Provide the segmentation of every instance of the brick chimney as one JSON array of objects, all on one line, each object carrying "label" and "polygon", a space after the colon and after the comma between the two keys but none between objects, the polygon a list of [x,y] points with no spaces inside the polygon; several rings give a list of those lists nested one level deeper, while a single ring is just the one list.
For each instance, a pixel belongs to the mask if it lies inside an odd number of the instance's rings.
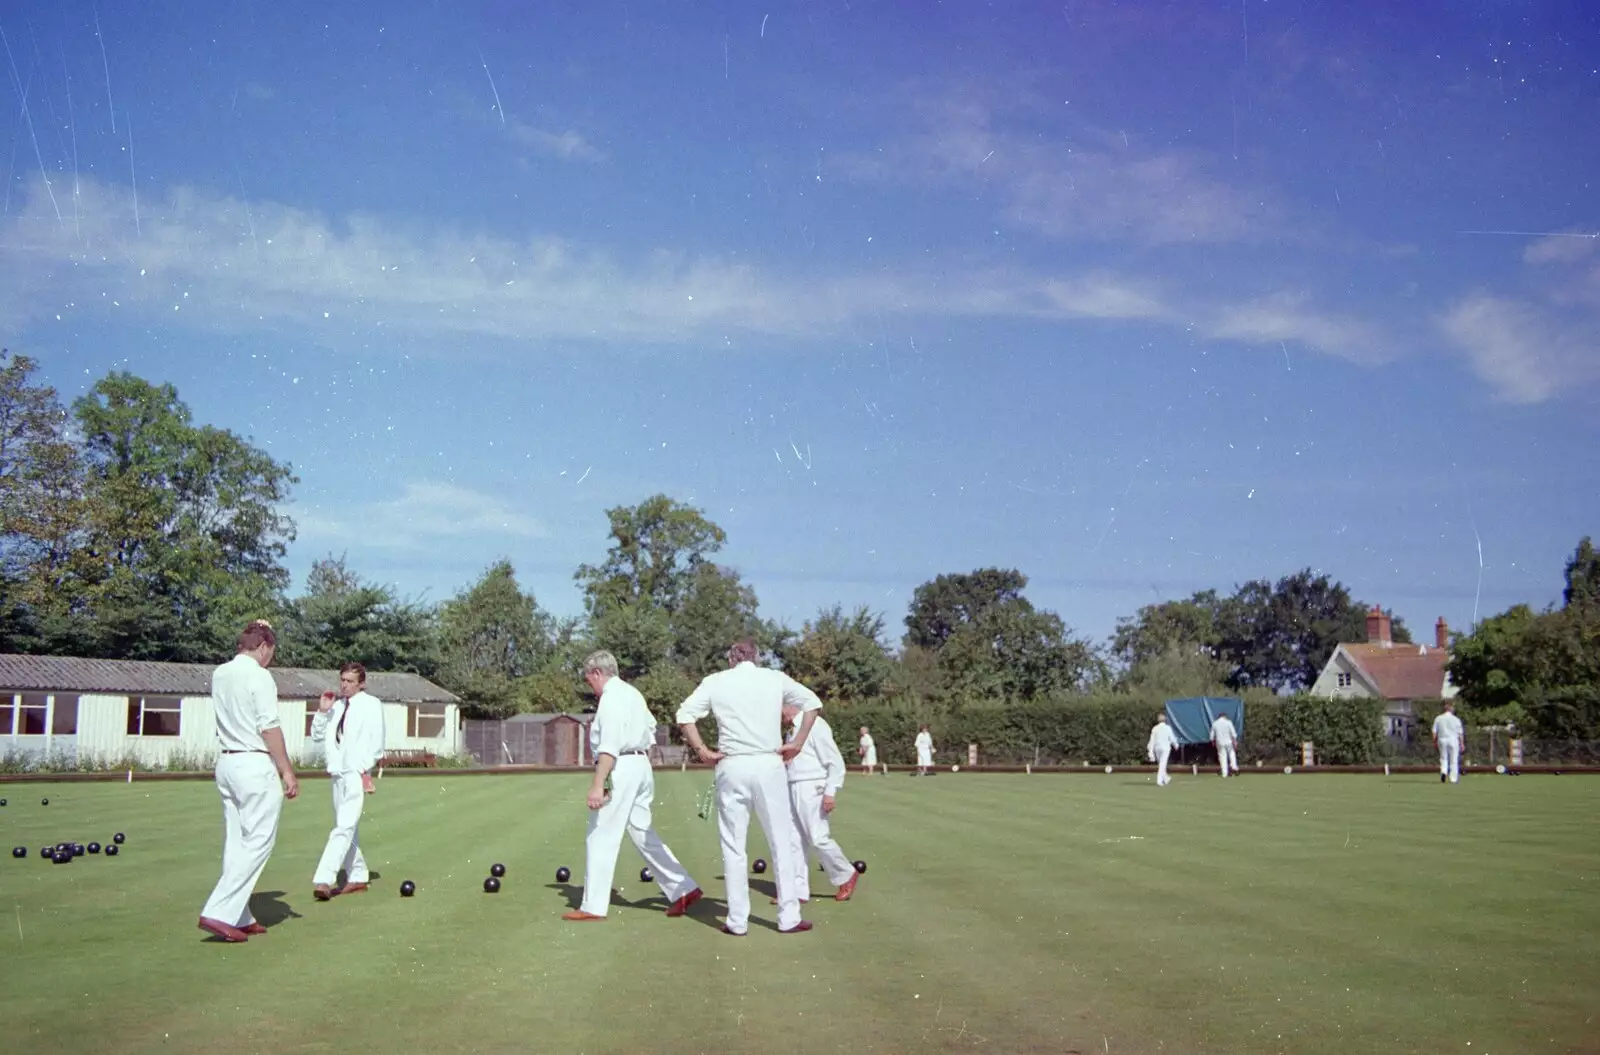
[{"label": "brick chimney", "polygon": [[1366,619],[1368,643],[1388,647],[1392,646],[1391,629],[1391,619],[1379,606],[1374,605],[1367,615]]},{"label": "brick chimney", "polygon": [[1436,624],[1436,645],[1441,650],[1448,650],[1450,643],[1448,624],[1444,618],[1440,617]]}]

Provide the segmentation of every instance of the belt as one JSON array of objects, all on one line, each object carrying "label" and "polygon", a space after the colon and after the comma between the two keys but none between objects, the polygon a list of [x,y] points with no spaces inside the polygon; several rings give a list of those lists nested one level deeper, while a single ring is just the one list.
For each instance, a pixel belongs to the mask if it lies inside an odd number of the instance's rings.
[{"label": "belt", "polygon": [[630,749],[619,752],[620,756],[639,755],[647,755],[648,751],[644,749]]},{"label": "belt", "polygon": [[270,753],[263,749],[242,749],[238,750],[222,749],[221,753],[228,755],[250,753],[256,753],[267,754]]}]

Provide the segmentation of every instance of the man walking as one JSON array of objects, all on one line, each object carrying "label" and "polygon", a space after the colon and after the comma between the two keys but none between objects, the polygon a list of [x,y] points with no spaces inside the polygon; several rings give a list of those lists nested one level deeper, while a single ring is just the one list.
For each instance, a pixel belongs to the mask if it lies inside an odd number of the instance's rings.
[{"label": "man walking", "polygon": [[[851,898],[859,877],[848,859],[830,833],[830,820],[839,790],[845,777],[845,763],[826,720],[819,716],[814,721],[811,733],[801,751],[788,765],[789,794],[797,844],[795,859],[798,869],[793,881],[801,902],[810,900],[809,869],[812,853],[820,861],[829,879],[837,888],[835,899],[844,902]],[[799,706],[786,702],[782,710],[784,721],[793,726],[801,720],[802,711]]]},{"label": "man walking", "polygon": [[[815,694],[782,672],[755,666],[758,650],[753,641],[743,640],[728,649],[729,669],[707,676],[679,708],[676,717],[686,741],[703,763],[716,765],[715,790],[729,911],[722,931],[739,937],[747,934],[750,908],[746,847],[750,814],[756,815],[775,859],[779,932],[789,934],[808,932],[813,925],[800,918],[796,857],[784,763],[803,751],[821,705]],[[717,721],[719,750],[711,751],[702,741],[696,723],[709,714]],[[803,712],[793,738],[783,743],[782,710],[786,702]]]},{"label": "man walking", "polygon": [[213,671],[211,692],[220,751],[214,777],[222,802],[225,837],[220,878],[202,910],[198,927],[229,942],[245,942],[249,935],[266,933],[250,912],[249,899],[274,847],[283,800],[298,796],[298,782],[286,751],[278,707],[276,684],[267,670],[275,656],[276,634],[265,620],[250,623],[237,639],[237,656]]},{"label": "man walking", "polygon": [[[365,691],[366,671],[361,663],[349,662],[340,667],[340,690],[337,697],[331,691],[322,694],[318,713],[312,718],[311,740],[323,743],[333,799],[334,825],[314,875],[313,897],[323,902],[338,894],[353,894],[369,889],[369,870],[359,845],[358,827],[370,781],[370,771],[381,760],[386,745],[382,701]],[[335,891],[332,886],[340,869],[346,871],[346,884]]]},{"label": "man walking", "polygon": [[1162,712],[1152,730],[1147,746],[1147,756],[1151,762],[1158,762],[1157,786],[1165,786],[1171,782],[1168,767],[1169,756],[1176,744],[1175,737],[1168,723],[1166,714]]},{"label": "man walking", "polygon": [[919,726],[919,731],[914,741],[917,758],[918,775],[927,775],[933,764],[932,760],[934,752],[933,742],[927,724]]},{"label": "man walking", "polygon": [[1454,714],[1454,704],[1446,700],[1443,711],[1435,718],[1432,729],[1433,737],[1440,757],[1441,782],[1459,783],[1459,764],[1464,732],[1463,722]]},{"label": "man walking", "polygon": [[1226,713],[1220,713],[1211,726],[1211,738],[1216,749],[1223,779],[1231,772],[1237,775],[1238,769],[1236,746],[1238,737],[1236,729]]},{"label": "man walking", "polygon": [[864,726],[859,730],[858,752],[863,769],[863,776],[869,776],[874,774],[878,763],[875,742],[869,732],[868,727]]},{"label": "man walking", "polygon": [[[584,680],[599,699],[589,733],[590,745],[597,763],[586,802],[589,812],[583,899],[579,908],[564,914],[562,919],[576,922],[603,921],[608,913],[614,875],[624,830],[645,860],[669,904],[667,917],[680,917],[703,893],[669,848],[652,829],[654,782],[648,752],[654,741],[656,723],[642,694],[620,678],[614,654],[604,650],[591,653],[583,662]],[[606,779],[611,780],[611,793],[606,792]]]}]

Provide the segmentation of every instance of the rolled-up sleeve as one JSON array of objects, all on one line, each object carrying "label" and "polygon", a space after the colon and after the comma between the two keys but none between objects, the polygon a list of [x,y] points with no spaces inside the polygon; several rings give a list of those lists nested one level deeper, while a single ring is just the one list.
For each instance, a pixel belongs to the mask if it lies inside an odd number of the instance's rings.
[{"label": "rolled-up sleeve", "polygon": [[676,723],[680,725],[696,723],[711,712],[711,702],[709,693],[703,681],[696,689],[680,706],[676,714]]},{"label": "rolled-up sleeve", "polygon": [[270,673],[262,669],[251,688],[251,702],[255,716],[254,720],[257,731],[265,731],[269,729],[281,728],[281,716],[279,712],[276,684]]},{"label": "rolled-up sleeve", "polygon": [[803,711],[810,710],[820,710],[822,706],[820,699],[808,688],[787,675],[784,675],[783,702],[788,705],[798,707]]}]

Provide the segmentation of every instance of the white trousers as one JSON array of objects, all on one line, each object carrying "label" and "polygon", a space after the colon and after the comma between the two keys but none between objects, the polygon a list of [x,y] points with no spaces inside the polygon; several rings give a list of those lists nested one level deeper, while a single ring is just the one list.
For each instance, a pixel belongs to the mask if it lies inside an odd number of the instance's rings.
[{"label": "white trousers", "polygon": [[854,869],[839,845],[831,836],[829,819],[822,809],[825,785],[817,780],[789,783],[789,793],[795,843],[794,857],[797,870],[793,878],[797,895],[801,899],[810,899],[810,865],[813,858],[820,861],[829,880],[835,887],[842,886],[854,873]]},{"label": "white trousers", "polygon": [[1461,747],[1460,741],[1454,740],[1440,740],[1439,745],[1441,774],[1447,776],[1452,783],[1459,782],[1459,766]]},{"label": "white trousers", "polygon": [[610,799],[601,809],[589,811],[582,911],[599,916],[607,916],[622,839],[625,831],[654,874],[656,882],[670,903],[696,889],[697,885],[670,849],[653,830],[652,807],[654,792],[653,770],[646,755],[623,755],[618,757],[611,776],[612,788]]},{"label": "white trousers", "polygon": [[918,749],[917,754],[917,764],[919,768],[929,768],[933,765],[932,752],[922,749]]},{"label": "white trousers", "polygon": [[1158,766],[1157,782],[1160,787],[1172,782],[1168,771],[1168,764],[1171,751],[1170,746],[1156,750],[1156,759]]},{"label": "white trousers", "polygon": [[1228,743],[1217,747],[1221,772],[1222,777],[1227,777],[1230,771],[1236,774],[1238,770],[1236,748],[1234,744]]},{"label": "white trousers", "polygon": [[780,756],[776,753],[728,757],[717,763],[715,783],[728,910],[725,926],[737,935],[747,933],[750,908],[748,864],[746,845],[751,812],[755,813],[771,850],[779,904],[778,925],[781,930],[790,930],[800,922],[799,893],[795,885],[796,872],[805,866],[795,864],[796,841],[794,837],[786,769]]},{"label": "white trousers", "polygon": [[862,765],[870,769],[874,769],[878,765],[877,754],[875,748],[867,751],[862,760]]},{"label": "white trousers", "polygon": [[221,876],[200,914],[204,917],[241,928],[255,922],[247,904],[274,847],[283,800],[282,784],[270,756],[264,753],[220,754],[216,770],[216,783],[223,803],[224,839]]},{"label": "white trousers", "polygon": [[358,827],[364,805],[365,793],[358,771],[330,775],[334,816],[334,824],[313,878],[313,884],[333,884],[341,867],[346,872],[349,883],[366,883],[369,879],[368,866],[359,846]]}]

